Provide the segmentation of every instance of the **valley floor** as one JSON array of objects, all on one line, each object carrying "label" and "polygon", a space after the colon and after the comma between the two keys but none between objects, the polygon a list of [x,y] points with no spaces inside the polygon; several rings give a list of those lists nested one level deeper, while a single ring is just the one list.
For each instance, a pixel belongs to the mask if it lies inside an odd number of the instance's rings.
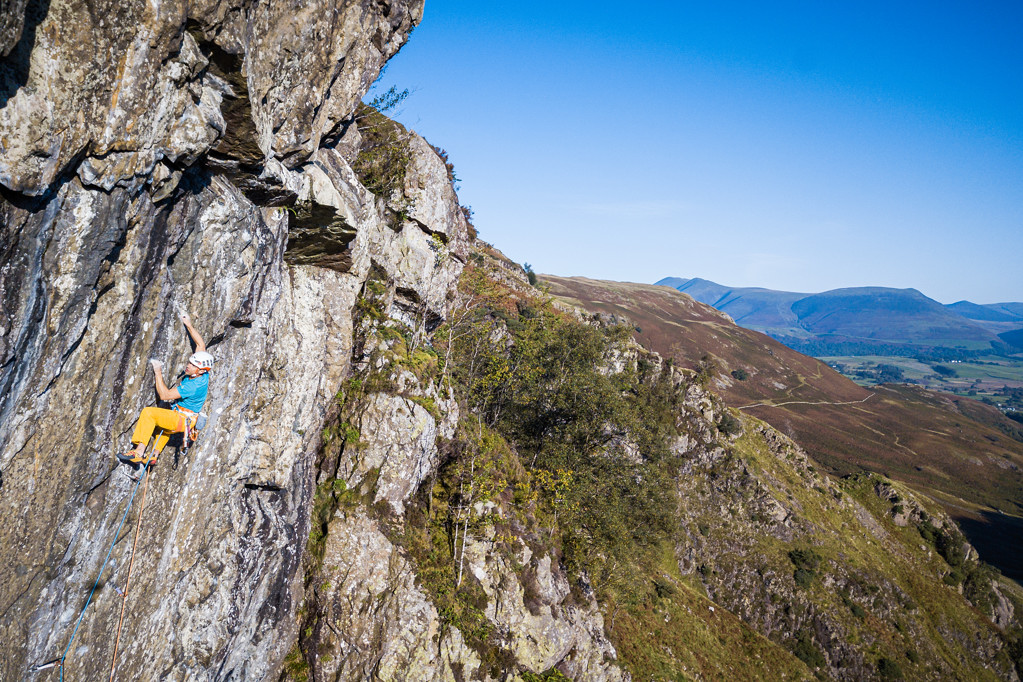
[{"label": "valley floor", "polygon": [[945,363],[925,363],[913,357],[871,356],[831,356],[818,358],[847,377],[864,386],[893,382],[902,382],[921,385],[927,388],[973,398],[997,406],[1008,415],[1014,412],[1023,413],[1023,356],[985,356],[967,361],[952,361]]}]

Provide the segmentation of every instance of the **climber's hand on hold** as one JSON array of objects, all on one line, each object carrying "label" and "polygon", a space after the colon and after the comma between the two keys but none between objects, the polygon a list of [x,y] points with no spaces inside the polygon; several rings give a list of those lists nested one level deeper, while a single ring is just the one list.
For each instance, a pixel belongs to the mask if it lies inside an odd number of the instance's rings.
[{"label": "climber's hand on hold", "polygon": [[195,345],[195,351],[206,351],[206,346],[202,337],[194,327],[188,313],[180,308],[177,308],[179,317],[186,328],[191,338]]},{"label": "climber's hand on hold", "polygon": [[150,360],[150,364],[153,366],[154,374],[154,378],[157,394],[160,400],[169,401],[180,399],[181,395],[177,390],[168,388],[162,375],[162,371],[163,363],[157,360]]}]

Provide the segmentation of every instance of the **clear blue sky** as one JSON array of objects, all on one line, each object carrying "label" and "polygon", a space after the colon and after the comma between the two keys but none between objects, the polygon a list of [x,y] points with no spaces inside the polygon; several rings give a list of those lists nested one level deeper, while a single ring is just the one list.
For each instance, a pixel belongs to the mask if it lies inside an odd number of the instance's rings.
[{"label": "clear blue sky", "polygon": [[913,287],[945,303],[966,299],[981,303],[1023,300],[1023,2],[821,3],[560,2],[427,0],[424,20],[377,84],[413,90],[395,117],[447,151],[461,180],[460,199],[473,207],[480,236],[538,272],[650,283],[666,276],[702,277],[726,284],[812,292],[847,286]]}]

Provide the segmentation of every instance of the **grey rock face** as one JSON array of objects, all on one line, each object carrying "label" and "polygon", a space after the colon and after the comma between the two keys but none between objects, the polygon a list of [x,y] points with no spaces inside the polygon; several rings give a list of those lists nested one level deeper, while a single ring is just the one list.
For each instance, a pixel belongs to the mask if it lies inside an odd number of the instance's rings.
[{"label": "grey rock face", "polygon": [[[395,233],[365,190],[348,272],[284,264],[288,212],[256,207],[226,179],[206,176],[187,179],[196,189],[161,209],[146,194],[115,188],[109,195],[72,180],[40,211],[32,213],[5,205],[8,224],[20,226],[3,274],[7,298],[3,353],[11,370],[3,374],[3,510],[10,521],[2,535],[4,555],[21,557],[4,575],[5,679],[18,679],[28,664],[61,651],[108,545],[132,483],[111,457],[116,448],[124,448],[136,415],[152,395],[147,359],[156,356],[179,368],[189,351],[175,312],[190,310],[219,360],[213,376],[206,433],[185,456],[164,455],[153,476],[129,599],[122,660],[151,669],[175,669],[173,679],[190,679],[211,670],[232,671],[245,679],[264,679],[287,651],[300,585],[299,557],[307,530],[310,455],[351,354],[351,309],[372,264],[388,266],[410,288],[421,282],[452,282],[459,261],[447,260],[448,276],[402,275],[398,268],[417,257],[414,222]],[[100,591],[77,639],[98,656],[70,656],[67,670],[79,678],[97,677],[106,665],[120,597],[108,587]],[[128,543],[120,542],[102,583],[124,582]],[[419,299],[430,301],[437,293],[419,288]],[[429,248],[416,262],[435,263]]]},{"label": "grey rock face", "polygon": [[[103,187],[146,180],[160,161],[184,168],[221,138],[220,155],[255,163],[278,158],[291,168],[305,161],[349,113],[422,15],[422,2],[397,0],[383,3],[325,0],[300,5],[274,0],[259,2],[87,2],[83,0],[52,0],[45,10],[34,6],[22,31],[25,3],[14,3],[0,25],[0,46],[5,52],[18,44],[17,67],[7,78],[0,127],[0,183],[23,194],[40,195],[77,160],[86,157],[79,170],[83,180]],[[232,104],[221,118],[217,97],[228,97]]]},{"label": "grey rock face", "polygon": [[377,472],[375,496],[374,502],[386,501],[397,514],[403,513],[405,500],[418,489],[429,473],[436,468],[438,461],[437,443],[438,431],[437,423],[424,407],[400,396],[385,394],[375,394],[368,399],[362,419],[362,435],[358,446],[346,449],[342,471],[349,487],[357,487],[371,471]]},{"label": "grey rock face", "polygon": [[526,567],[523,576],[534,590],[536,602],[527,605],[526,588],[514,569],[495,547],[491,537],[470,542],[466,548],[468,568],[479,582],[488,598],[487,617],[498,628],[516,659],[530,670],[545,671],[559,664],[571,678],[604,682],[628,680],[630,676],[611,662],[616,658],[615,649],[605,636],[603,619],[595,600],[581,607],[570,603],[568,577],[551,560],[549,555],[534,557],[528,547],[522,545],[518,561]]},{"label": "grey rock face", "polygon": [[[229,2],[109,4],[54,0],[46,7],[9,2],[0,25],[0,49],[21,61],[3,74],[0,122],[0,304],[0,556],[0,680],[28,679],[30,666],[64,654],[93,583],[99,584],[64,661],[65,680],[108,676],[122,602],[126,608],[115,668],[120,679],[275,680],[299,638],[300,608],[314,608],[324,615],[313,637],[323,648],[314,658],[317,674],[338,679],[423,680],[489,679],[490,673],[418,586],[414,568],[363,506],[340,509],[330,518],[315,573],[306,554],[322,433],[340,386],[359,356],[354,325],[358,302],[371,278],[385,286],[388,316],[419,333],[442,322],[468,250],[470,232],[441,159],[425,140],[404,132],[410,165],[392,196],[371,195],[351,168],[361,140],[351,117],[360,97],[421,16],[422,2]],[[397,515],[438,464],[437,438],[453,436],[458,406],[435,387],[397,369],[393,381],[405,397],[381,393],[366,397],[363,440],[337,463],[353,489],[372,474],[376,498]],[[188,451],[171,442],[141,488],[112,456],[126,447],[138,413],[154,400],[149,359],[163,359],[172,378],[192,350],[177,316],[189,313],[215,355],[205,431]],[[550,613],[530,633],[521,606],[487,616],[533,642],[522,654],[522,666],[564,664],[618,679],[596,609]],[[506,584],[493,557],[479,552],[493,584]],[[138,544],[128,580],[134,528],[141,514]]]},{"label": "grey rock face", "polygon": [[[323,605],[322,616],[311,635],[325,651],[334,652],[332,656],[317,657],[316,679],[359,679],[415,681],[477,679],[481,659],[464,643],[458,629],[442,627],[439,615],[427,596],[417,587],[414,569],[380,530],[376,523],[357,510],[338,513],[330,523],[323,562],[325,575],[336,576],[336,580],[317,586],[317,602]],[[367,611],[375,615],[366,618]]]},{"label": "grey rock face", "polygon": [[[203,437],[186,453],[168,449],[151,475],[118,658],[123,676],[145,669],[164,679],[263,679],[274,676],[295,637],[295,610],[301,598],[300,556],[308,529],[311,460],[328,407],[351,358],[351,310],[371,267],[388,270],[435,315],[461,265],[453,257],[438,265],[426,227],[410,222],[394,230],[384,205],[360,186],[346,164],[322,149],[322,159],[301,163],[355,103],[420,15],[422,6],[346,4],[309,8],[303,21],[281,21],[288,8],[279,4],[191,7],[171,3],[106,6],[54,1],[44,16],[28,15],[25,31],[34,31],[26,80],[8,87],[0,117],[0,182],[18,193],[0,203],[3,311],[0,320],[0,473],[0,506],[7,521],[0,540],[4,561],[0,591],[4,640],[0,679],[21,679],[29,666],[62,653],[135,484],[111,456],[126,443],[139,409],[152,400],[151,357],[165,360],[175,375],[190,351],[176,314],[189,311],[217,357]],[[294,185],[296,198],[315,205],[313,185],[338,197],[353,229],[345,271],[284,262],[292,213],[257,205],[204,158],[232,126],[224,115],[242,95],[224,65],[233,63],[247,74],[241,85],[262,93],[250,116],[263,159],[278,163],[274,185]],[[97,679],[108,670],[130,550],[125,527],[64,665],[68,679]],[[433,226],[456,242],[465,234],[464,225]],[[13,14],[4,13],[3,49],[11,48],[10,26]],[[295,51],[280,50],[289,29]],[[141,494],[135,498],[130,522],[141,510]]]},{"label": "grey rock face", "polygon": [[[35,35],[25,35],[25,33],[32,33],[38,20],[39,11],[35,8],[29,13],[29,0],[3,0],[0,4],[0,58],[7,57],[22,40],[31,41]],[[29,26],[28,32],[24,31],[27,18]],[[17,67],[11,70],[18,71]],[[17,77],[16,72],[12,76]],[[24,53],[28,50],[23,48]]]}]

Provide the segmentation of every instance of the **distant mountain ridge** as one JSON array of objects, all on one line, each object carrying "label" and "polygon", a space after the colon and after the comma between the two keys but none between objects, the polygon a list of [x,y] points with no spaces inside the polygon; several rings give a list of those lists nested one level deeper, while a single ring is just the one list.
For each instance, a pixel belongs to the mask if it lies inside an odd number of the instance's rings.
[{"label": "distant mountain ridge", "polygon": [[768,329],[783,330],[787,333],[799,335],[801,331],[797,315],[791,309],[792,304],[810,294],[789,292],[758,288],[735,288],[724,286],[702,278],[683,279],[677,278],[666,278],[656,284],[670,286],[691,296],[695,299],[728,314],[740,326],[763,331]]},{"label": "distant mountain ridge", "polygon": [[1004,307],[1014,304],[996,304],[982,305],[963,300],[955,303],[946,305],[947,308],[969,319],[979,321],[1008,322],[1020,321],[1023,316],[1014,314]]},{"label": "distant mountain ridge", "polygon": [[1005,342],[1018,347],[1023,347],[1019,342],[1023,337],[1023,303],[1013,302],[1008,302],[980,305],[965,300],[950,304],[946,307],[986,328],[997,335]]},{"label": "distant mountain ridge", "polygon": [[658,281],[657,285],[669,286],[727,314],[741,326],[765,333],[802,352],[814,355],[843,354],[899,354],[913,350],[934,349],[963,352],[991,352],[1019,342],[1023,327],[1023,303],[1002,303],[983,305],[965,301],[944,305],[913,289],[878,287],[845,288],[810,294],[753,287],[728,287],[705,279],[668,277]]}]

